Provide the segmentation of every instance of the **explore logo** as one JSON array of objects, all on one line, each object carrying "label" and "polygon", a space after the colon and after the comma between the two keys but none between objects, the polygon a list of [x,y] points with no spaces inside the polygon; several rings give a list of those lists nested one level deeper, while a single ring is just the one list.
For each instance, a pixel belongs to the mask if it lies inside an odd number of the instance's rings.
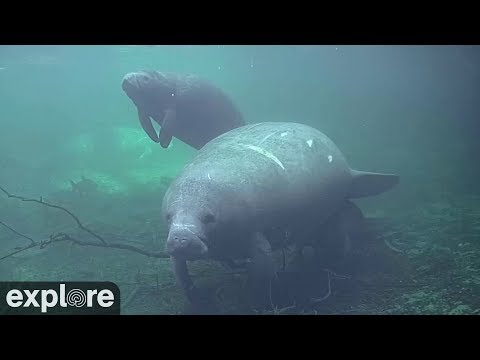
[{"label": "explore logo", "polygon": [[120,315],[120,292],[118,286],[110,282],[0,282],[0,314],[22,314],[26,315],[35,314],[61,314],[68,315],[89,314],[94,315],[99,314]]}]

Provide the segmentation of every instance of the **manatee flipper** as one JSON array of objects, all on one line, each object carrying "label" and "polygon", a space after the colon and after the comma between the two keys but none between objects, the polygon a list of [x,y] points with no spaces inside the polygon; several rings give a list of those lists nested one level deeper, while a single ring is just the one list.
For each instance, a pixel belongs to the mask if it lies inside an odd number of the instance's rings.
[{"label": "manatee flipper", "polygon": [[354,202],[347,200],[337,212],[336,214],[327,221],[329,241],[328,246],[331,250],[327,257],[328,266],[337,269],[342,272],[349,272],[357,259],[356,253],[363,245],[363,236],[365,219],[362,211]]},{"label": "manatee flipper", "polygon": [[352,239],[358,238],[359,234],[362,230],[364,220],[364,216],[362,211],[357,205],[350,201],[346,201],[346,202],[341,211],[339,216],[340,226],[340,230],[343,238],[344,252],[344,256],[349,255],[353,249],[354,245]]},{"label": "manatee flipper", "polygon": [[149,115],[146,113],[138,109],[138,117],[141,125],[144,130],[151,139],[152,140],[157,143],[160,141],[158,136],[153,126],[152,121]]},{"label": "manatee flipper", "polygon": [[177,282],[181,287],[187,294],[191,291],[194,286],[193,282],[189,274],[187,265],[186,260],[177,258],[175,257],[171,257],[175,278]]},{"label": "manatee flipper", "polygon": [[352,178],[352,183],[348,194],[348,198],[356,198],[372,196],[377,195],[386,191],[398,184],[399,180],[399,176],[394,174],[388,174],[376,173],[353,170],[351,170]]},{"label": "manatee flipper", "polygon": [[187,308],[187,313],[194,314],[207,314],[216,313],[217,309],[213,301],[209,290],[199,289],[194,284],[189,273],[186,260],[172,257],[173,268],[176,280],[185,293],[189,301]]},{"label": "manatee flipper", "polygon": [[272,248],[266,237],[260,233],[255,233],[251,238],[250,261],[247,267],[252,294],[253,302],[253,306],[262,308],[271,305],[274,288],[277,284],[277,274],[276,274],[274,261],[272,255]]},{"label": "manatee flipper", "polygon": [[265,236],[261,233],[255,233],[252,238],[251,248],[250,255],[249,271],[253,279],[270,279],[275,277],[275,267],[272,256],[272,250],[270,244]]},{"label": "manatee flipper", "polygon": [[164,148],[168,148],[171,142],[173,137],[171,129],[173,128],[176,118],[176,111],[170,109],[166,111],[163,120],[161,124],[161,129],[159,135],[159,139],[160,145]]}]

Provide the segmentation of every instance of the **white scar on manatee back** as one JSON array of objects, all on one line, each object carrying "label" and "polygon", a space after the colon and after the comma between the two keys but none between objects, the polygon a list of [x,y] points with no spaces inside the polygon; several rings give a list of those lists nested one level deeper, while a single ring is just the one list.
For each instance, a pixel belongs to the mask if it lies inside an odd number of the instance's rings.
[{"label": "white scar on manatee back", "polygon": [[[273,154],[270,152],[260,147],[253,145],[249,144],[247,145],[242,145],[242,146],[255,151],[272,160],[284,170],[285,170],[285,168],[281,161]],[[262,143],[273,135],[274,135],[278,132],[274,132],[264,137],[260,143],[261,144]],[[313,144],[313,139],[306,140],[306,144],[311,148]],[[289,132],[283,132],[279,136],[284,137],[289,134],[287,133]],[[329,158],[329,162],[333,161],[332,160],[330,155]]]},{"label": "white scar on manatee back", "polygon": [[184,228],[189,230],[189,228],[194,228],[197,226],[193,224],[186,224],[176,223],[172,223],[172,227],[179,228]]},{"label": "white scar on manatee back", "polygon": [[284,170],[285,170],[285,168],[280,160],[273,154],[269,152],[264,149],[254,145],[241,145],[247,148],[255,151],[272,160]]}]

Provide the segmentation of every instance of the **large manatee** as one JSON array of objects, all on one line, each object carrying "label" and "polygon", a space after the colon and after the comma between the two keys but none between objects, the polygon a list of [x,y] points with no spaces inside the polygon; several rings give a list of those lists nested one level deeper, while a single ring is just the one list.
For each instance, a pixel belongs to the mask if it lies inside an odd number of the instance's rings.
[{"label": "large manatee", "polygon": [[307,243],[315,238],[315,229],[334,215],[351,199],[379,194],[393,187],[398,181],[398,175],[364,172],[351,169],[342,153],[328,137],[314,128],[299,123],[279,122],[265,122],[241,127],[230,131],[214,139],[205,145],[172,183],[165,194],[162,211],[169,227],[166,250],[171,256],[177,280],[190,298],[196,289],[188,273],[187,261],[208,258],[227,262],[247,258],[252,284],[264,284],[276,277],[271,255],[272,249],[276,241],[268,236],[273,228],[288,228],[295,234],[300,234],[295,241]]},{"label": "large manatee", "polygon": [[[245,125],[242,115],[227,95],[221,90],[206,80],[195,75],[185,74],[166,73],[155,71],[141,71],[125,74],[122,83],[122,89],[137,107],[139,120],[144,130],[150,138],[166,149],[174,137],[197,149],[215,137],[234,128]],[[152,119],[160,125],[161,129],[158,135],[152,124]]]}]

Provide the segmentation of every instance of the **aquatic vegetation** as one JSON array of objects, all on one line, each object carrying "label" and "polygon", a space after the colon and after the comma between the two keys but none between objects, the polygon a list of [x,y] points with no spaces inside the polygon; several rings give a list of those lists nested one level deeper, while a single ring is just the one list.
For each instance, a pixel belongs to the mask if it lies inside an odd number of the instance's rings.
[{"label": "aquatic vegetation", "polygon": [[116,139],[120,149],[120,151],[125,152],[134,153],[139,160],[152,154],[153,148],[156,144],[151,142],[151,141],[145,134],[141,129],[135,128],[131,128],[119,127],[115,129]]}]

